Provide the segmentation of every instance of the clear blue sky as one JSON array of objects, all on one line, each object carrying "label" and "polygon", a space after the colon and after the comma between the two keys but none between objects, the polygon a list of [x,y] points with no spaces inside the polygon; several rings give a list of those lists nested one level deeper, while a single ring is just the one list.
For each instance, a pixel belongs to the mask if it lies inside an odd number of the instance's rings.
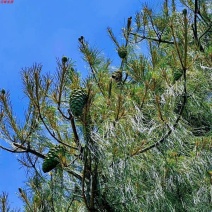
[{"label": "clear blue sky", "polygon": [[[78,50],[78,38],[82,35],[93,45],[94,45],[104,52],[107,57],[116,59],[116,55],[115,48],[108,35],[105,29],[109,26],[113,28],[116,35],[120,38],[121,27],[123,27],[128,17],[133,16],[141,7],[144,1],[140,0],[79,0],[77,1],[71,0],[15,0],[13,4],[0,4],[0,24],[1,28],[0,41],[0,89],[4,89],[11,92],[11,99],[17,115],[21,117],[23,113],[25,97],[22,92],[22,87],[20,73],[22,68],[31,66],[35,62],[43,64],[43,70],[47,72],[54,72],[56,67],[56,58],[65,55],[72,58],[76,63],[78,70],[85,72],[84,64]],[[20,165],[16,159],[16,155],[0,150],[0,192],[4,191],[9,193],[9,199],[13,207],[21,207],[22,203],[17,196],[18,187],[23,187],[26,179],[24,169],[20,169]],[[151,0],[145,1],[151,4]],[[5,144],[1,140],[0,144]]]}]

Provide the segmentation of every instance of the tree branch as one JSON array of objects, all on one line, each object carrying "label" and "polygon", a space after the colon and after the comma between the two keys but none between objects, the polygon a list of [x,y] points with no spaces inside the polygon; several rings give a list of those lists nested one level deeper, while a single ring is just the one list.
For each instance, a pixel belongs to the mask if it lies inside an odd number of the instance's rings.
[{"label": "tree branch", "polygon": [[129,33],[135,36],[137,36],[143,40],[143,39],[155,41],[161,43],[174,44],[174,42],[172,41],[167,41],[160,38],[153,38],[145,36],[140,35],[135,33]]},{"label": "tree branch", "polygon": [[45,155],[42,154],[38,152],[37,151],[30,148],[28,148],[22,145],[15,142],[13,142],[13,145],[18,148],[24,150],[24,152],[33,154],[40,158],[45,159]]}]

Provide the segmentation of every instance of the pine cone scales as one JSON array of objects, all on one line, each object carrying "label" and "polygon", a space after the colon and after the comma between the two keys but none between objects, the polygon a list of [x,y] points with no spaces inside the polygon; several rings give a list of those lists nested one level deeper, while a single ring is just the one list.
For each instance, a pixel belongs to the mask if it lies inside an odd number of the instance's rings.
[{"label": "pine cone scales", "polygon": [[62,153],[64,156],[65,152],[65,151],[63,147],[58,145],[56,146],[52,148],[51,148],[46,157],[44,160],[43,164],[42,165],[42,169],[44,173],[51,171],[53,169],[60,163],[59,157]]},{"label": "pine cone scales", "polygon": [[124,46],[122,46],[118,48],[118,53],[119,57],[123,59],[126,58],[127,54],[127,48]]},{"label": "pine cone scales", "polygon": [[70,108],[73,115],[77,117],[78,116],[82,115],[83,109],[87,101],[88,96],[87,95],[84,90],[80,89],[76,89],[74,90],[73,90],[71,95],[70,98]]},{"label": "pine cone scales", "polygon": [[183,71],[179,70],[175,70],[173,74],[173,76],[174,82],[179,80],[182,76],[183,75]]},{"label": "pine cone scales", "polygon": [[112,77],[116,82],[122,82],[122,71],[118,70],[118,71],[113,72]]}]

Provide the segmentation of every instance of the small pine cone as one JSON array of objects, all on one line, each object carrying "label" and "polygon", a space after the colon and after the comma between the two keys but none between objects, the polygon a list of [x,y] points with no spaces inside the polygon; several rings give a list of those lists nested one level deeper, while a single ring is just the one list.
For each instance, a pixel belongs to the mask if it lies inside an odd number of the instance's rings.
[{"label": "small pine cone", "polygon": [[59,145],[58,145],[54,147],[50,149],[50,150],[46,156],[42,165],[42,169],[44,173],[48,172],[55,168],[60,162],[60,160],[59,159],[61,154],[64,155],[65,155],[65,151],[64,147],[63,147]]},{"label": "small pine cone", "polygon": [[4,89],[1,90],[2,95],[6,95],[4,94],[6,93]]},{"label": "small pine cone", "polygon": [[181,77],[183,75],[183,71],[179,70],[175,70],[173,73],[173,78],[174,82],[178,81]]},{"label": "small pine cone", "polygon": [[71,111],[74,116],[78,117],[82,115],[83,109],[87,101],[88,97],[85,91],[86,90],[80,89],[77,89],[73,90],[70,96],[70,107]]},{"label": "small pine cone", "polygon": [[112,78],[117,82],[121,82],[122,80],[122,71],[118,70],[119,71],[115,71],[112,75]]},{"label": "small pine cone", "polygon": [[187,9],[184,9],[183,11],[183,15],[186,16],[187,14]]},{"label": "small pine cone", "polygon": [[62,59],[62,63],[66,63],[68,60],[69,59],[65,56],[63,56]]},{"label": "small pine cone", "polygon": [[122,46],[118,48],[118,53],[119,57],[123,59],[126,58],[127,54],[127,48],[124,46]]}]

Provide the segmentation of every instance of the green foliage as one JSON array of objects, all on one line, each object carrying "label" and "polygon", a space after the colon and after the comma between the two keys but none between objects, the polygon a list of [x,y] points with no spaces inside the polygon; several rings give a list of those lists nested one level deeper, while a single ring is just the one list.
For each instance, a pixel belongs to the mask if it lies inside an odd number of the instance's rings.
[{"label": "green foliage", "polygon": [[8,194],[4,192],[2,192],[2,194],[0,196],[0,211],[3,212],[20,212],[20,210],[11,209],[9,201]]},{"label": "green foliage", "polygon": [[84,80],[73,66],[71,59],[64,57],[57,62],[57,72],[54,77],[41,74],[42,66],[37,64],[24,70],[22,75],[25,93],[29,99],[29,104],[24,123],[20,125],[14,115],[10,101],[8,92],[0,93],[1,114],[0,137],[11,144],[11,149],[1,146],[4,150],[23,153],[24,157],[19,161],[32,172],[27,184],[28,192],[20,188],[19,193],[26,206],[25,211],[211,211],[212,197],[211,193],[212,181],[211,168],[212,126],[212,100],[211,96],[212,88],[211,78],[212,74],[211,40],[211,15],[205,7],[211,8],[211,3],[204,1],[180,1],[187,8],[178,13],[175,0],[169,1],[165,0],[160,15],[146,7],[136,14],[134,23],[130,16],[125,26],[121,45],[110,27],[108,32],[117,49],[120,61],[120,66],[114,68],[109,59],[105,59],[97,49],[91,47],[82,35],[79,39],[79,48],[92,74]]}]

